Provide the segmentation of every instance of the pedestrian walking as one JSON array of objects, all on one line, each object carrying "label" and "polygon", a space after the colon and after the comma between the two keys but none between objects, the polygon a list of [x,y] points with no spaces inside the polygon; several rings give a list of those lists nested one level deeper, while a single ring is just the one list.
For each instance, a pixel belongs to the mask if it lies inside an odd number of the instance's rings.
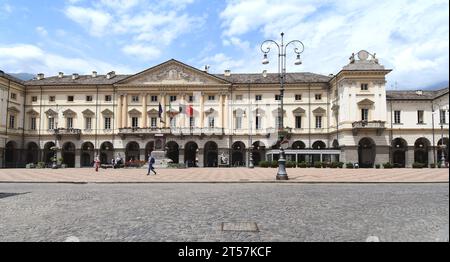
[{"label": "pedestrian walking", "polygon": [[98,172],[100,164],[100,160],[98,154],[95,158],[94,163],[95,167],[95,171]]},{"label": "pedestrian walking", "polygon": [[150,155],[148,159],[148,171],[147,176],[150,175],[151,170],[154,174],[155,176],[156,174],[156,172],[154,167],[153,166],[155,162],[155,158],[150,154]]}]

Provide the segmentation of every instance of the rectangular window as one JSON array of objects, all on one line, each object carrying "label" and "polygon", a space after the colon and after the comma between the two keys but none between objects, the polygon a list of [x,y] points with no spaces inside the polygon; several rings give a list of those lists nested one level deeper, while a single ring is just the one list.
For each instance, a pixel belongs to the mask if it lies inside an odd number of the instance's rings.
[{"label": "rectangular window", "polygon": [[30,122],[30,129],[32,130],[36,130],[37,125],[36,124],[36,117],[31,117]]},{"label": "rectangular window", "polygon": [[189,124],[191,128],[195,127],[195,118],[194,117],[190,117],[189,122]]},{"label": "rectangular window", "polygon": [[176,118],[174,117],[170,117],[170,127],[172,128],[176,128]]},{"label": "rectangular window", "polygon": [[440,124],[444,124],[448,123],[446,121],[446,110],[440,110]]},{"label": "rectangular window", "polygon": [[37,102],[37,96],[32,96],[31,98],[31,102]]},{"label": "rectangular window", "polygon": [[49,96],[49,102],[55,102],[55,96]]},{"label": "rectangular window", "polygon": [[91,130],[92,128],[92,118],[90,117],[86,117],[85,120],[85,129],[87,130]]},{"label": "rectangular window", "polygon": [[243,98],[243,96],[241,95],[236,95],[236,99],[237,101],[241,101]]},{"label": "rectangular window", "polygon": [[401,122],[401,111],[394,111],[394,123],[396,124],[400,124]]},{"label": "rectangular window", "polygon": [[139,96],[133,95],[132,98],[132,102],[139,102]]},{"label": "rectangular window", "polygon": [[255,100],[257,101],[261,101],[262,99],[262,95],[255,95]]},{"label": "rectangular window", "polygon": [[105,101],[107,102],[111,102],[112,100],[112,96],[110,95],[105,95]]},{"label": "rectangular window", "polygon": [[213,95],[209,95],[208,97],[208,101],[214,101],[215,100],[215,96]]},{"label": "rectangular window", "polygon": [[366,121],[370,120],[368,118],[369,113],[369,109],[361,109],[361,119],[362,121]]},{"label": "rectangular window", "polygon": [[275,99],[276,101],[280,101],[281,100],[281,96],[279,95],[275,95]]},{"label": "rectangular window", "polygon": [[158,101],[158,97],[154,95],[152,95],[151,98],[151,102],[157,102]]},{"label": "rectangular window", "polygon": [[424,124],[424,111],[422,110],[418,110],[417,113],[417,123],[420,124]]},{"label": "rectangular window", "polygon": [[210,128],[214,128],[215,126],[215,121],[214,117],[209,117],[208,120],[208,127]]},{"label": "rectangular window", "polygon": [[295,94],[295,100],[297,101],[302,100],[302,95],[297,94],[296,96]]},{"label": "rectangular window", "polygon": [[110,130],[111,128],[111,117],[105,117],[104,120],[104,129],[106,130]]},{"label": "rectangular window", "polygon": [[262,120],[261,116],[256,116],[255,119],[255,128],[258,130],[262,128]]},{"label": "rectangular window", "polygon": [[361,86],[361,90],[363,91],[367,91],[368,89],[368,84],[366,83],[362,83]]},{"label": "rectangular window", "polygon": [[74,100],[74,96],[68,96],[67,99],[68,102],[73,102]]},{"label": "rectangular window", "polygon": [[189,102],[194,102],[194,96],[190,95],[188,99]]},{"label": "rectangular window", "polygon": [[275,124],[277,125],[274,125],[278,128],[282,128],[281,123],[282,122],[281,119],[283,117],[279,116],[276,116],[276,123]]},{"label": "rectangular window", "polygon": [[69,129],[73,128],[73,118],[71,117],[67,117],[66,120],[66,127]]},{"label": "rectangular window", "polygon": [[14,129],[15,127],[15,117],[14,115],[10,115],[9,122],[9,128]]},{"label": "rectangular window", "polygon": [[322,100],[322,95],[320,94],[315,94],[315,100]]},{"label": "rectangular window", "polygon": [[136,128],[139,127],[138,118],[139,117],[132,117],[132,128]]},{"label": "rectangular window", "polygon": [[177,96],[170,96],[170,102],[173,102],[177,100]]},{"label": "rectangular window", "polygon": [[48,119],[48,129],[51,130],[55,129],[55,119],[52,117]]},{"label": "rectangular window", "polygon": [[86,97],[86,101],[88,102],[92,102],[93,101],[93,97],[89,95],[87,96]]},{"label": "rectangular window", "polygon": [[17,98],[17,94],[15,93],[11,93],[11,99],[16,100]]},{"label": "rectangular window", "polygon": [[242,129],[242,117],[238,116],[236,118],[236,129]]},{"label": "rectangular window", "polygon": [[151,117],[151,126],[152,128],[156,128],[157,126],[157,118],[155,117]]},{"label": "rectangular window", "polygon": [[299,128],[298,129],[302,128],[302,117],[300,116],[296,116],[295,119],[295,128]]},{"label": "rectangular window", "polygon": [[316,116],[316,123],[315,127],[319,129],[322,128],[322,116]]}]

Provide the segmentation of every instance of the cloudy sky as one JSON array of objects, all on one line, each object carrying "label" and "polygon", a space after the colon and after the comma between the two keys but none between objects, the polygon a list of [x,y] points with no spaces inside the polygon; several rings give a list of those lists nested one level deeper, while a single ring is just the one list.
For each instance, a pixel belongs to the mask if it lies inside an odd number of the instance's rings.
[{"label": "cloudy sky", "polygon": [[177,59],[200,69],[209,64],[211,72],[222,73],[225,68],[235,72],[261,72],[265,69],[276,73],[276,56],[270,55],[272,63],[267,66],[261,65],[260,43],[266,39],[280,40],[280,32],[284,32],[287,41],[297,39],[304,43],[303,66],[293,66],[294,50],[288,50],[288,71],[312,72],[326,75],[337,72],[346,64],[351,53],[364,49],[377,55],[382,65],[394,70],[388,77],[388,88],[409,89],[418,89],[445,82],[449,80],[449,0],[338,0],[231,0],[227,1],[197,0],[100,0],[96,1],[80,0],[0,0],[0,70],[13,73],[23,72],[34,73],[43,72],[47,75],[55,75],[60,71],[67,73],[88,73],[93,70],[104,73],[114,70],[120,74],[135,73],[172,58]]}]

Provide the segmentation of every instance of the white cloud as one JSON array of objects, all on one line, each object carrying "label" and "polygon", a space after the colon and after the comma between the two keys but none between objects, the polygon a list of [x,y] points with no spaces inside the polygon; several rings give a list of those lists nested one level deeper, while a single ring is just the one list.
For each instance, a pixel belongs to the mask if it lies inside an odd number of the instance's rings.
[{"label": "white cloud", "polygon": [[[423,0],[409,1],[404,0],[392,1],[380,1],[376,0],[364,1],[342,1],[338,3],[328,0],[244,0],[230,0],[220,15],[223,30],[222,35],[224,45],[241,46],[241,41],[233,41],[233,37],[245,41],[248,36],[261,35],[259,41],[253,43],[254,51],[259,52],[259,43],[268,38],[279,40],[279,32],[286,32],[286,40],[299,39],[305,43],[304,62],[300,70],[324,74],[336,73],[347,63],[349,55],[362,49],[377,53],[381,63],[394,70],[388,77],[389,82],[397,81],[399,86],[405,88],[416,88],[435,82],[448,81],[449,75],[449,3],[445,0],[427,1]],[[244,51],[243,55],[248,62],[253,64],[254,55]],[[288,59],[288,71],[299,71]],[[287,56],[294,58],[294,54],[290,55],[291,49]],[[256,69],[260,67],[255,63]]]},{"label": "white cloud", "polygon": [[[84,27],[91,35],[99,37],[108,37],[109,41],[116,40],[124,46],[120,47],[124,54],[141,57],[145,59],[153,59],[159,57],[161,51],[147,47],[157,46],[167,47],[176,39],[182,35],[193,31],[199,28],[203,25],[203,17],[194,17],[181,11],[194,0],[166,1],[154,3],[147,0],[102,0],[89,6],[76,6],[70,5],[64,10],[67,17]],[[127,41],[120,40],[119,37],[127,37]]]},{"label": "white cloud", "polygon": [[144,60],[152,60],[157,58],[161,55],[161,51],[154,47],[141,45],[139,44],[134,44],[132,45],[128,45],[124,46],[122,50],[125,54],[137,57],[138,58]]},{"label": "white cloud", "polygon": [[78,23],[87,29],[90,34],[94,36],[101,36],[109,32],[106,30],[112,21],[112,17],[109,13],[99,10],[74,6],[69,6],[64,11],[65,15],[74,21]]},{"label": "white cloud", "polygon": [[40,36],[45,37],[49,34],[48,33],[47,30],[43,27],[42,26],[38,26],[37,28],[36,26],[36,31]]},{"label": "white cloud", "polygon": [[0,59],[4,64],[9,66],[6,68],[2,68],[2,70],[13,73],[18,72],[34,72],[32,73],[42,72],[48,75],[54,75],[60,71],[71,73],[75,72],[84,74],[88,74],[93,70],[104,73],[114,70],[119,73],[129,73],[134,72],[127,67],[119,65],[114,66],[108,63],[94,59],[86,59],[67,57],[48,52],[36,46],[27,44],[14,44],[16,45],[0,46]]}]

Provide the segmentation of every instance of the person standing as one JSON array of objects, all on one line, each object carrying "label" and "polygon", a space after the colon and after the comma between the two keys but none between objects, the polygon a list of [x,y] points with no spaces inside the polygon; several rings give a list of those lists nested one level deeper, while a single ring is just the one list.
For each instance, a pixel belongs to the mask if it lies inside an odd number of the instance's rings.
[{"label": "person standing", "polygon": [[95,161],[95,171],[98,172],[100,164],[100,160],[98,154],[95,158],[94,163]]},{"label": "person standing", "polygon": [[151,170],[154,174],[155,176],[156,174],[156,172],[154,167],[153,166],[155,162],[155,158],[150,154],[148,160],[148,171],[147,176],[150,175]]}]

